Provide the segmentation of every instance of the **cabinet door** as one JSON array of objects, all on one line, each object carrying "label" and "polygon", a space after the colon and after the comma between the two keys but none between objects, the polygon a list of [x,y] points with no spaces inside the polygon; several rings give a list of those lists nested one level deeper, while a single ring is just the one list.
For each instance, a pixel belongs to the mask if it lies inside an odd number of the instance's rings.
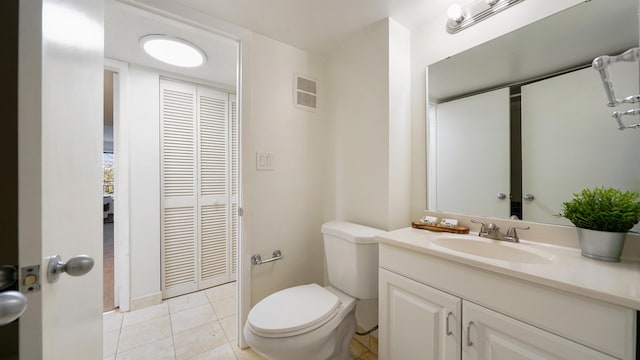
[{"label": "cabinet door", "polygon": [[380,313],[379,343],[380,359],[397,360],[410,359],[449,360],[460,359],[460,343],[461,299],[383,269],[380,269],[379,305]]},{"label": "cabinet door", "polygon": [[564,359],[568,360],[579,359],[583,360],[600,359],[614,359],[614,358],[561,337],[503,315],[464,300],[463,307],[462,351],[464,360],[517,360],[532,359],[541,360]]}]

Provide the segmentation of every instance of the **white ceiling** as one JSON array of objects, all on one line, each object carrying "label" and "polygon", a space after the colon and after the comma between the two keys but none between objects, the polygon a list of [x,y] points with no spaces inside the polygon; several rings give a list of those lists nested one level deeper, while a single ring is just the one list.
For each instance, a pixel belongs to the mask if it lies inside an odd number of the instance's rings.
[{"label": "white ceiling", "polygon": [[[166,19],[131,6],[113,1],[105,1],[105,57],[130,63],[158,69],[166,73],[172,73],[199,79],[203,79],[220,85],[225,88],[236,88],[237,69],[238,43],[230,39],[188,26],[172,20]],[[165,64],[152,58],[143,51],[139,44],[139,38],[149,34],[165,34],[184,39],[199,46],[207,56],[207,61],[204,66],[196,68],[180,68]]]},{"label": "white ceiling", "polygon": [[[234,41],[143,10],[148,7],[169,13],[177,7],[191,13],[199,13],[221,21],[241,27],[313,53],[326,53],[350,34],[388,17],[393,18],[407,28],[413,28],[436,16],[443,19],[448,4],[456,0],[326,0],[320,1],[298,0],[106,0],[105,5],[105,56],[110,58],[178,74],[235,87],[236,80],[238,43]],[[208,61],[203,67],[192,69],[182,69],[161,63],[145,54],[139,45],[139,39],[146,34],[166,34],[182,38],[200,46],[207,55]]]},{"label": "white ceiling", "polygon": [[[444,20],[446,8],[453,0],[289,0],[168,0],[165,2],[187,7],[215,18],[229,22],[285,43],[310,52],[323,53],[328,51],[347,35],[390,16],[406,27],[410,29],[422,23],[436,14]],[[139,2],[152,6],[163,6],[156,0],[135,0]]]}]

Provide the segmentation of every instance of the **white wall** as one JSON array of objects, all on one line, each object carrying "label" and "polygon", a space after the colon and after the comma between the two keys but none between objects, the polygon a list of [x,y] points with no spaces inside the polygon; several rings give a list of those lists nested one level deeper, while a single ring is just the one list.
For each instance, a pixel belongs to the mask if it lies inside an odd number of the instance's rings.
[{"label": "white wall", "polygon": [[[259,254],[264,258],[270,257],[273,249],[280,249],[284,256],[283,260],[268,264],[251,267],[251,304],[278,290],[296,285],[314,282],[322,283],[324,259],[320,229],[323,219],[325,156],[325,88],[322,59],[308,53],[260,35],[255,34],[243,44],[244,57],[246,61],[243,65],[243,101],[242,146],[243,172],[244,238],[250,254]],[[295,108],[293,104],[293,80],[294,72],[318,79],[318,111],[311,112]],[[274,171],[256,171],[256,152],[267,152],[273,154]]]},{"label": "white wall", "polygon": [[442,5],[442,11],[422,26],[411,30],[411,115],[412,120],[411,200],[411,217],[415,219],[420,217],[426,207],[426,185],[427,181],[426,158],[426,119],[427,79],[426,66],[495,38],[538,20],[582,2],[582,0],[532,0],[521,3],[501,13],[453,35],[446,32],[444,23],[446,8],[455,0],[448,0]]},{"label": "white wall", "polygon": [[140,66],[130,65],[129,72],[129,100],[130,118],[129,130],[130,142],[129,146],[130,152],[130,250],[131,298],[135,299],[155,294],[160,293],[160,162],[159,143],[160,139],[159,116],[159,74],[155,71]]},{"label": "white wall", "polygon": [[331,53],[328,61],[329,105],[329,120],[332,133],[329,138],[329,147],[335,149],[328,162],[335,172],[329,174],[327,196],[335,198],[335,203],[327,203],[334,208],[326,210],[325,216],[387,230],[403,227],[409,224],[410,179],[409,122],[409,31],[391,19],[386,19],[369,26],[345,41]]},{"label": "white wall", "polygon": [[389,19],[389,117],[388,121],[389,133],[389,161],[388,168],[389,186],[388,229],[395,229],[408,226],[410,218],[411,186],[411,115],[410,111],[411,97],[411,32],[392,19]]},{"label": "white wall", "polygon": [[[328,76],[329,105],[327,146],[330,150],[327,161],[330,170],[327,174],[327,196],[335,201],[326,201],[325,218],[349,221],[385,230],[409,226],[410,180],[410,44],[410,32],[392,19],[385,19],[362,30],[348,39],[330,54],[327,66]],[[356,315],[359,326],[366,330],[377,324],[377,300],[358,302]]]},{"label": "white wall", "polygon": [[348,221],[386,230],[388,225],[388,181],[387,172],[388,168],[389,130],[388,126],[389,100],[388,94],[389,84],[388,71],[389,67],[388,26],[387,21],[380,21],[359,32],[339,46],[330,56],[328,60],[329,115],[327,120],[333,124],[335,153],[330,166],[335,168],[335,188],[330,196],[335,198],[335,208],[329,215],[336,219]]}]

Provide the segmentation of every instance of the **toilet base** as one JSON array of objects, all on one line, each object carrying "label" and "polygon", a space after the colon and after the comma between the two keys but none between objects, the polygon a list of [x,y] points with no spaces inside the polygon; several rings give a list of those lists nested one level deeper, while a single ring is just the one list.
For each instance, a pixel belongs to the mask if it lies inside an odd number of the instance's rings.
[{"label": "toilet base", "polygon": [[331,360],[351,360],[350,350],[350,346],[352,339],[356,332],[357,322],[355,316],[355,309],[347,316],[338,329],[336,329],[336,344],[334,353],[328,358]]},{"label": "toilet base", "polygon": [[267,359],[276,360],[297,360],[301,359],[310,360],[350,360],[350,344],[356,330],[355,309],[352,309],[342,320],[336,329],[331,326],[332,321],[319,328],[304,334],[289,337],[277,338],[266,338],[255,335],[245,326],[244,331],[245,338],[254,351]]}]

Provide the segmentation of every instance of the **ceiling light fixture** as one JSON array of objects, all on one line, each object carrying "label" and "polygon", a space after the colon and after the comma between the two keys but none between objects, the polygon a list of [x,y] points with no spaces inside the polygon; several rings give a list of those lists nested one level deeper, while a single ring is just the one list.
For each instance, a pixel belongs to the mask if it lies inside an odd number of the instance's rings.
[{"label": "ceiling light fixture", "polygon": [[448,8],[447,13],[448,20],[446,26],[447,32],[453,34],[458,32],[508,8],[525,0],[473,0],[462,6],[458,4],[453,4]]},{"label": "ceiling light fixture", "polygon": [[204,64],[206,60],[206,55],[200,48],[189,42],[178,38],[165,35],[154,34],[145,36],[140,39],[140,44],[146,53],[158,60],[171,65],[190,68],[200,66]]}]

